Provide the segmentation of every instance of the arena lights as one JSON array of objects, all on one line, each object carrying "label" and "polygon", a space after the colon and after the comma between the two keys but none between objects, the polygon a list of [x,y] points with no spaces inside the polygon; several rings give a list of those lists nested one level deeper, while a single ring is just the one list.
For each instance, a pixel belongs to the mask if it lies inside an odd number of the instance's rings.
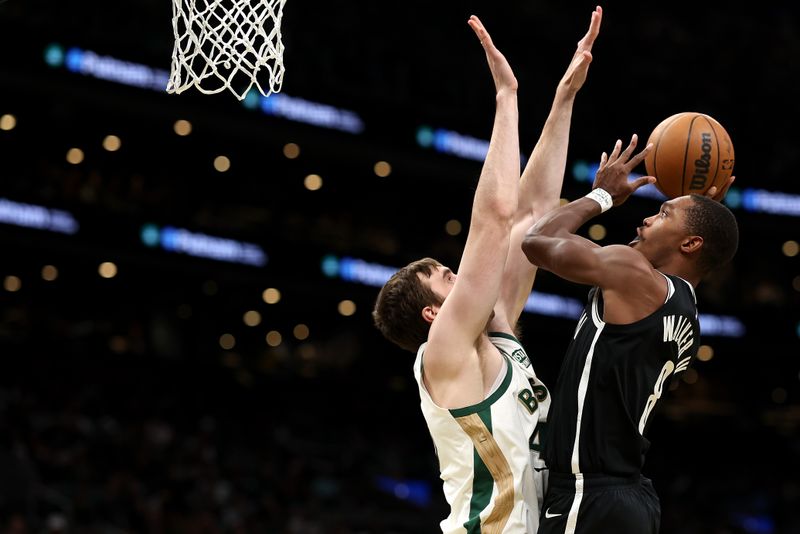
[{"label": "arena lights", "polygon": [[438,152],[453,155],[462,158],[477,161],[484,161],[488,152],[489,145],[489,141],[469,136],[453,131],[440,128],[434,129],[427,126],[422,126],[418,128],[416,138],[418,145],[424,148],[431,148]]},{"label": "arena lights", "polygon": [[[800,217],[800,196],[781,192],[772,192],[764,190],[748,188],[742,189],[732,187],[728,192],[725,198],[725,204],[732,209],[740,209],[749,212]],[[573,166],[573,176],[576,181],[591,183],[599,167],[599,163],[590,164],[582,160],[578,160]],[[662,202],[667,199],[654,185],[649,184],[635,191],[632,195],[658,200]],[[637,179],[643,175],[631,172],[630,179]]]},{"label": "arena lights", "polygon": [[323,179],[319,175],[315,174],[309,174],[304,180],[304,186],[307,190],[312,191],[316,191],[320,189],[323,185]]},{"label": "arena lights", "polygon": [[746,211],[757,212],[780,215],[800,216],[800,195],[795,195],[779,192],[772,192],[759,189],[745,189],[740,191],[732,187],[725,199],[726,204],[732,208],[740,208]]},{"label": "arena lights", "polygon": [[266,304],[275,304],[281,301],[281,293],[279,289],[273,288],[268,288],[262,292],[262,298]]},{"label": "arena lights", "polygon": [[300,323],[295,326],[293,330],[293,334],[296,339],[301,341],[306,339],[310,336],[310,331],[307,325]]},{"label": "arena lights", "polygon": [[[483,162],[488,152],[489,141],[441,128],[434,129],[428,126],[421,126],[417,129],[416,138],[417,144],[424,148],[430,148],[438,152],[470,160]],[[525,154],[520,154],[521,163],[523,167],[527,161]]]},{"label": "arena lights", "polygon": [[701,335],[739,338],[745,336],[746,329],[743,323],[737,318],[730,316],[725,316],[706,314],[699,314],[699,318]]},{"label": "arena lights", "polygon": [[416,505],[424,507],[430,503],[431,499],[431,488],[430,484],[424,481],[408,480],[401,480],[386,476],[380,476],[375,479],[375,484],[377,488],[401,500],[408,501]]},{"label": "arena lights", "polygon": [[243,316],[243,322],[248,326],[253,327],[257,326],[261,323],[262,319],[261,315],[258,311],[254,310],[250,310],[245,312]]},{"label": "arena lights", "polygon": [[267,97],[260,94],[257,90],[253,89],[246,96],[242,102],[243,106],[249,109],[260,109],[264,114],[319,127],[337,130],[353,134],[361,134],[365,128],[364,122],[359,115],[352,111],[338,108],[330,105],[314,102],[282,93],[274,93]]},{"label": "arena lights", "polygon": [[15,116],[10,114],[5,114],[0,117],[0,130],[7,131],[13,130],[16,126],[17,122]]},{"label": "arena lights", "polygon": [[445,226],[445,230],[447,234],[452,236],[456,236],[460,234],[462,230],[462,224],[457,219],[452,219],[447,222]]},{"label": "arena lights", "polygon": [[174,132],[179,136],[184,137],[190,135],[192,130],[192,124],[188,120],[180,119],[174,123],[173,128]]},{"label": "arena lights", "polygon": [[231,350],[235,347],[236,341],[235,337],[231,334],[227,333],[225,333],[220,336],[219,341],[218,341],[221,348],[225,350]]},{"label": "arena lights", "polygon": [[4,278],[3,286],[6,291],[11,292],[16,292],[20,290],[22,286],[21,279],[18,277],[13,275],[9,275]]},{"label": "arena lights", "polygon": [[75,218],[68,212],[30,204],[18,203],[0,197],[0,223],[67,234],[74,234],[78,232],[79,225]]},{"label": "arena lights", "polygon": [[164,251],[186,254],[190,256],[206,258],[221,261],[257,266],[264,266],[267,262],[267,255],[261,247],[255,244],[193,232],[185,229],[168,226],[161,228],[153,224],[146,224],[141,228],[140,237],[144,245],[151,247],[160,246]]},{"label": "arena lights", "polygon": [[356,310],[356,304],[351,300],[347,299],[341,301],[337,306],[338,312],[343,316],[349,317],[355,314]]},{"label": "arena lights", "polygon": [[[124,85],[164,92],[169,82],[170,73],[165,70],[108,56],[103,56],[91,51],[73,47],[65,51],[60,44],[52,44],[46,47],[44,54],[45,63],[54,68],[64,67],[71,72]],[[242,102],[247,109],[260,109],[264,114],[315,126],[356,134],[362,133],[366,126],[359,115],[352,111],[287,95],[282,93],[265,97],[253,89]]]},{"label": "arena lights", "polygon": [[582,312],[584,305],[578,300],[557,295],[539,292],[533,292],[528,298],[523,309],[525,312],[554,317],[570,319],[578,319]]},{"label": "arena lights", "polygon": [[283,152],[284,156],[288,159],[296,159],[300,154],[300,146],[296,143],[291,142],[286,144],[283,148]]},{"label": "arena lights", "polygon": [[119,59],[109,56],[102,56],[92,51],[73,47],[64,52],[63,48],[56,44],[51,44],[45,50],[45,62],[50,66],[56,68],[63,67],[72,72],[125,85],[153,90],[164,91],[169,79],[169,71],[157,69],[144,65]]},{"label": "arena lights", "polygon": [[[324,275],[330,278],[339,278],[346,281],[374,287],[381,287],[396,272],[398,268],[367,262],[360,259],[327,255],[322,258],[321,269]],[[554,317],[570,319],[578,319],[585,305],[577,299],[535,291],[529,296],[524,307],[525,312]],[[702,334],[708,336],[731,337],[737,338],[745,335],[746,330],[744,324],[736,317],[705,314],[700,314],[699,318]]]},{"label": "arena lights", "polygon": [[277,330],[272,330],[267,333],[265,339],[268,345],[272,347],[278,347],[282,342],[282,335]]},{"label": "arena lights", "polygon": [[112,262],[102,262],[98,267],[98,273],[102,278],[109,279],[114,278],[118,273],[118,269],[117,265]]},{"label": "arena lights", "polygon": [[41,275],[44,280],[49,282],[57,280],[58,274],[58,270],[55,266],[51,265],[45,265],[41,271]]}]

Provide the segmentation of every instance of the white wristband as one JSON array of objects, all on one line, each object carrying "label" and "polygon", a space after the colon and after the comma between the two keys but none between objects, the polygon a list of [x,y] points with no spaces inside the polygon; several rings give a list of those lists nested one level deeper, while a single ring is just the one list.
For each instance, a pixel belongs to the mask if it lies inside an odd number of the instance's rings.
[{"label": "white wristband", "polygon": [[584,197],[590,198],[595,201],[600,205],[601,209],[601,214],[605,212],[613,206],[613,201],[611,196],[608,192],[601,188],[596,188],[586,195]]}]

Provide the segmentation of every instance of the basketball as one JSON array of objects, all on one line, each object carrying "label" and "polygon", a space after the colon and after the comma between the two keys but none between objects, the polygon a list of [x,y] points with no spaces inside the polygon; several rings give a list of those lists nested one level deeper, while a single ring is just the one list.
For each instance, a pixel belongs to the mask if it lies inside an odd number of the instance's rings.
[{"label": "basketball", "polygon": [[669,117],[660,123],[653,131],[648,140],[648,144],[653,142],[653,148],[646,158],[645,165],[648,174],[656,177],[656,187],[669,198],[674,198],[689,194],[703,194],[713,186],[722,187],[733,173],[734,159],[734,149],[729,135],[719,122],[705,114],[693,112],[682,112]]}]

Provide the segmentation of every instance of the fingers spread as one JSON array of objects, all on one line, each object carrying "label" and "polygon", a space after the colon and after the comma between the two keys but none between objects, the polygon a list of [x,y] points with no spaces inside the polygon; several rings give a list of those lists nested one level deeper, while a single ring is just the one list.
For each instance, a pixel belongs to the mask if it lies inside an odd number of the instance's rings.
[{"label": "fingers spread", "polygon": [[637,166],[645,159],[647,155],[653,148],[653,143],[650,143],[640,152],[636,155],[628,162],[627,166],[629,170],[633,169]]},{"label": "fingers spread", "polygon": [[619,156],[623,163],[627,162],[636,146],[638,141],[638,136],[634,133],[628,146],[625,151]]},{"label": "fingers spread", "polygon": [[617,140],[611,153],[609,156],[609,164],[613,164],[618,159],[621,148],[621,140]]}]

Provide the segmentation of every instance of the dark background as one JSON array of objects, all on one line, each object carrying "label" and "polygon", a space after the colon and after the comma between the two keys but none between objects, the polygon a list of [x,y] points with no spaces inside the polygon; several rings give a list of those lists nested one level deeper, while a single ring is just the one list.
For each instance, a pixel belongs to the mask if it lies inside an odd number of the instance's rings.
[{"label": "dark background", "polygon": [[[356,111],[367,125],[363,134],[342,133],[267,116],[244,108],[232,95],[168,94],[97,80],[46,65],[43,52],[51,42],[169,70],[172,47],[171,6],[166,0],[106,2],[10,0],[0,5],[0,113],[16,117],[16,128],[0,132],[0,198],[70,211],[82,225],[74,237],[0,224],[0,278],[18,277],[19,291],[0,290],[0,507],[3,532],[126,533],[130,532],[257,533],[435,532],[446,511],[431,441],[419,410],[411,356],[383,341],[369,320],[377,288],[326,278],[319,263],[329,253],[397,267],[427,254],[456,267],[465,235],[448,236],[444,223],[454,218],[466,226],[480,163],[434,153],[415,144],[416,129],[425,124],[488,139],[494,106],[491,76],[466,20],[472,12],[480,16],[519,77],[521,149],[530,154],[550,106],[553,90],[586,27],[594,3],[549,1],[463,2],[326,2],[288,0],[284,18],[285,94]],[[737,316],[747,329],[745,338],[705,337],[715,354],[663,396],[649,432],[652,445],[645,468],[661,496],[664,533],[800,533],[800,371],[798,258],[782,254],[782,243],[800,238],[798,218],[737,210],[742,242],[733,263],[699,288],[701,313]],[[563,197],[573,199],[589,190],[570,173],[577,160],[593,161],[619,137],[646,136],[662,119],[682,111],[703,111],[723,123],[736,146],[738,186],[798,194],[797,81],[800,77],[800,10],[795,3],[608,2],[587,84],[576,102]],[[148,222],[261,244],[270,257],[266,267],[248,267],[166,253],[143,246],[138,231]],[[574,321],[524,313],[523,340],[544,383],[553,385]],[[609,229],[601,244],[629,241],[639,220],[658,209],[656,200],[636,198],[597,220]],[[587,290],[541,272],[536,289],[583,300]],[[112,280],[98,277],[98,265],[110,260],[120,269]],[[122,149],[107,153],[100,144],[108,133],[121,137]],[[192,135],[179,138],[172,130],[176,119],[192,121]],[[281,289],[281,302],[268,306],[260,297],[268,286]],[[308,192],[302,182],[310,172],[323,176],[323,188]],[[392,175],[379,179],[371,170],[379,159],[392,163]],[[261,312],[262,324],[248,328],[241,319],[247,309]],[[211,162],[222,153],[232,160],[229,172],[217,173]],[[355,315],[341,316],[336,307],[345,298],[356,303]],[[58,267],[58,279],[47,283],[39,273],[45,264]],[[309,327],[310,337],[298,341],[291,333],[299,322]],[[86,154],[77,166],[65,160],[73,146]],[[296,160],[282,156],[289,141],[302,148]],[[264,342],[271,329],[284,337],[276,348]],[[234,334],[237,344],[225,351],[219,337]]]}]

